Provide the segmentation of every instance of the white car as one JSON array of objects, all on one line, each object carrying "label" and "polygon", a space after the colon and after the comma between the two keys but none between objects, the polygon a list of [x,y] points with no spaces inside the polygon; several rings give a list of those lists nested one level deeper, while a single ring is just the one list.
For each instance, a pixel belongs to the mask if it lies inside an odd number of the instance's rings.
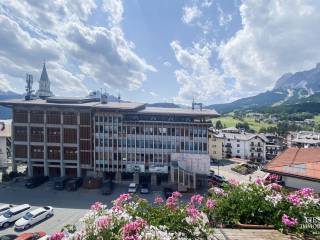
[{"label": "white car", "polygon": [[41,207],[26,213],[26,214],[15,223],[15,229],[18,230],[24,230],[29,228],[33,225],[39,222],[52,216],[53,214],[53,208],[50,206],[44,206],[46,207]]},{"label": "white car", "polygon": [[128,189],[128,193],[136,193],[137,191],[138,185],[135,183],[130,183]]},{"label": "white car", "polygon": [[0,208],[0,217],[2,215],[11,208],[13,207],[13,205],[7,204],[3,205],[1,205]]},{"label": "white car", "polygon": [[11,225],[10,224],[14,222],[20,218],[26,213],[28,212],[30,208],[31,208],[29,204],[22,204],[24,205],[19,205],[12,208],[11,208],[2,215],[0,217],[0,227],[8,228],[7,227]]}]

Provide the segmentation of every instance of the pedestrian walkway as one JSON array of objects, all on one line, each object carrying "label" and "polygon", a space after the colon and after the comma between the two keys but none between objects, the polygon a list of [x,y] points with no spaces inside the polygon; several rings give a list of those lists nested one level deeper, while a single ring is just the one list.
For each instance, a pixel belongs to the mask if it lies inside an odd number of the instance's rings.
[{"label": "pedestrian walkway", "polygon": [[258,229],[233,229],[221,228],[219,229],[215,229],[215,233],[214,236],[215,236],[217,240],[270,240],[299,240],[301,239],[293,236],[283,234],[276,230]]}]

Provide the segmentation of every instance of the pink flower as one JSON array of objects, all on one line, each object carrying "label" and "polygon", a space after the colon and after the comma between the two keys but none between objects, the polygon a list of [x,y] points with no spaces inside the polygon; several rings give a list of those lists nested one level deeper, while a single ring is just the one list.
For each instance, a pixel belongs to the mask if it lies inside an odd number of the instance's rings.
[{"label": "pink flower", "polygon": [[159,205],[163,203],[164,201],[162,197],[158,196],[154,199],[154,203]]},{"label": "pink flower", "polygon": [[294,226],[298,224],[298,220],[295,218],[291,218],[287,215],[285,213],[282,217],[282,223],[287,226],[290,227]]},{"label": "pink flower", "polygon": [[195,219],[196,218],[200,216],[201,215],[199,211],[194,207],[195,206],[191,204],[191,205],[188,206],[186,210],[187,214],[191,217]]},{"label": "pink flower", "polygon": [[103,208],[103,204],[100,202],[95,202],[95,203],[91,205],[91,210],[95,211],[99,211],[100,210]]},{"label": "pink flower", "polygon": [[111,209],[112,211],[117,212],[122,212],[123,210],[123,208],[117,205],[114,205]]},{"label": "pink flower", "polygon": [[220,196],[224,196],[225,194],[224,190],[220,188],[214,187],[214,191],[216,195]]},{"label": "pink flower", "polygon": [[177,204],[176,203],[176,199],[172,196],[168,198],[166,202],[166,204],[169,208],[174,209],[175,209],[175,208]]},{"label": "pink flower", "polygon": [[298,194],[303,197],[305,198],[312,197],[314,194],[314,190],[311,188],[303,188],[299,190],[298,189],[297,194]]},{"label": "pink flower", "polygon": [[276,183],[272,183],[268,185],[268,189],[269,188],[276,191],[280,191],[282,187],[282,186]]},{"label": "pink flower", "polygon": [[256,184],[259,185],[263,185],[264,184],[263,179],[259,178],[258,177],[255,181]]},{"label": "pink flower", "polygon": [[215,207],[216,206],[216,202],[214,200],[210,199],[208,199],[206,203],[206,207],[209,209],[211,209]]},{"label": "pink flower", "polygon": [[144,226],[146,226],[147,222],[141,219],[137,219],[139,220],[136,220],[123,226],[122,231],[123,235],[123,239],[128,240],[133,240],[140,239],[139,235]]},{"label": "pink flower", "polygon": [[236,186],[240,185],[240,182],[238,180],[234,179],[230,179],[229,182],[231,185]]},{"label": "pink flower", "polygon": [[65,237],[64,232],[57,232],[53,234],[49,237],[49,240],[59,240],[63,239],[64,235]]},{"label": "pink flower", "polygon": [[119,205],[117,206],[121,205],[128,200],[131,199],[131,195],[129,194],[121,194],[115,201],[115,205]]},{"label": "pink flower", "polygon": [[172,197],[177,198],[181,198],[182,196],[182,194],[180,192],[176,191],[172,193]]},{"label": "pink flower", "polygon": [[295,194],[290,194],[287,198],[289,202],[290,202],[294,205],[297,206],[301,204],[302,202],[301,198],[297,195]]},{"label": "pink flower", "polygon": [[102,216],[98,218],[96,222],[97,228],[100,229],[104,229],[108,228],[109,224],[110,226],[111,219],[109,217],[105,216]]},{"label": "pink flower", "polygon": [[198,193],[197,195],[193,195],[191,198],[190,202],[192,203],[190,204],[195,204],[196,203],[200,205],[201,205],[203,200],[203,196],[199,195]]}]

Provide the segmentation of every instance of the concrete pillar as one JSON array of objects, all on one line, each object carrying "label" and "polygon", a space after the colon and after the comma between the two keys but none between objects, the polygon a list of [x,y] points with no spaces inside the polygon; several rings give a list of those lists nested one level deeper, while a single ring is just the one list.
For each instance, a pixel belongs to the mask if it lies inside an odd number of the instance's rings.
[{"label": "concrete pillar", "polygon": [[156,186],[157,184],[157,174],[155,173],[151,173],[151,184],[152,186]]},{"label": "concrete pillar", "polygon": [[33,176],[33,172],[31,158],[31,154],[30,137],[30,111],[28,111],[28,118],[27,135],[27,143],[28,141],[27,150],[27,160],[28,172],[28,176],[31,177]]},{"label": "concrete pillar", "polygon": [[77,177],[81,177],[80,159],[80,114],[78,111],[77,116]]},{"label": "concrete pillar", "polygon": [[63,112],[61,112],[60,115],[61,124],[60,127],[60,176],[63,177],[65,176],[64,158],[64,150],[63,146],[64,140],[63,123]]},{"label": "concrete pillar", "polygon": [[115,182],[117,183],[121,183],[122,179],[121,172],[116,172],[115,177]]},{"label": "concrete pillar", "polygon": [[133,176],[133,182],[139,184],[139,173],[134,173]]},{"label": "concrete pillar", "polygon": [[44,111],[44,128],[43,126],[44,136],[43,134],[44,138],[44,176],[49,176],[48,162],[47,157],[47,128],[46,124],[47,120],[46,111]]}]

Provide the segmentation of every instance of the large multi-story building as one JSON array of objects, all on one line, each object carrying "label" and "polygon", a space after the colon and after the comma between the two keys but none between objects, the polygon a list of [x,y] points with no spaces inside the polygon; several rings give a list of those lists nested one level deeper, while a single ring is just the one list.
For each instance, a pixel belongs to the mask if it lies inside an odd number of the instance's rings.
[{"label": "large multi-story building", "polygon": [[187,153],[208,155],[208,128],[211,123],[209,119],[218,115],[214,110],[198,109],[158,108],[147,107],[146,104],[129,102],[108,102],[104,99],[85,98],[85,99],[49,97],[45,99],[17,100],[0,101],[0,104],[12,108],[13,112],[12,133],[12,140],[13,166],[22,163],[27,164],[29,176],[36,175],[59,176],[85,176],[90,174],[113,175],[117,180],[133,178],[137,176],[149,178],[154,182],[159,182],[168,178],[172,153]]}]

